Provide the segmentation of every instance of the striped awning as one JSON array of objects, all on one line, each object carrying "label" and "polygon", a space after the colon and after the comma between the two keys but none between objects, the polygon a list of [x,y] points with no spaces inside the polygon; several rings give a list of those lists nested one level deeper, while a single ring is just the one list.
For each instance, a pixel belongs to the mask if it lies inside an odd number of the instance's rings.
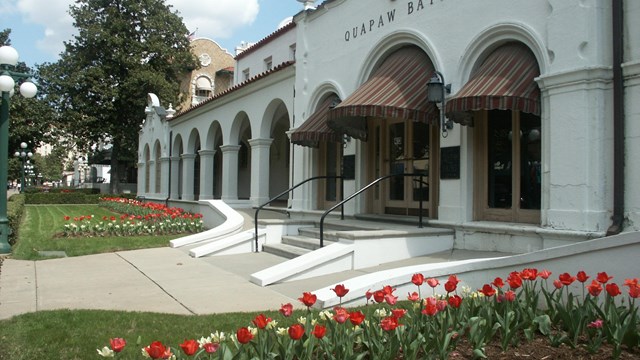
[{"label": "striped awning", "polygon": [[328,125],[337,131],[365,141],[367,137],[366,117],[397,118],[401,119],[426,122],[437,119],[437,110],[434,104],[428,102],[426,90],[428,82],[434,70],[432,63],[425,53],[417,47],[411,46],[400,49],[389,56],[364,84],[337,106],[329,111],[328,118]]},{"label": "striped awning", "polygon": [[309,116],[303,124],[291,134],[291,142],[299,145],[311,147],[318,147],[320,141],[331,142],[340,142],[342,137],[342,136],[327,125],[327,115],[331,107],[335,106],[340,101],[336,95],[330,96],[320,103],[315,112]]},{"label": "striped awning", "polygon": [[524,44],[511,43],[502,46],[493,51],[455,96],[447,100],[445,114],[454,120],[464,117],[460,113],[484,109],[489,110],[513,110],[540,115],[540,90],[534,79],[540,75],[538,64],[533,54]]}]

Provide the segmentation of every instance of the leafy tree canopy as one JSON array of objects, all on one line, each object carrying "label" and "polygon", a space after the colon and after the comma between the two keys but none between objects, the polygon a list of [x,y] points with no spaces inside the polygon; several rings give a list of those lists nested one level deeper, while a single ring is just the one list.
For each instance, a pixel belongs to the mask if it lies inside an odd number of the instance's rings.
[{"label": "leafy tree canopy", "polygon": [[111,160],[112,190],[117,190],[119,162],[128,160],[135,164],[136,160],[139,125],[145,117],[144,111],[148,92],[156,93],[163,101],[176,103],[180,93],[179,84],[182,76],[196,68],[197,62],[191,51],[186,28],[180,16],[161,0],[78,0],[69,9],[78,33],[73,40],[65,43],[65,49],[58,62],[40,67],[40,80],[49,100],[60,115],[59,120],[67,132],[78,139],[77,145],[79,150],[88,151],[91,144],[110,142],[112,146]]}]

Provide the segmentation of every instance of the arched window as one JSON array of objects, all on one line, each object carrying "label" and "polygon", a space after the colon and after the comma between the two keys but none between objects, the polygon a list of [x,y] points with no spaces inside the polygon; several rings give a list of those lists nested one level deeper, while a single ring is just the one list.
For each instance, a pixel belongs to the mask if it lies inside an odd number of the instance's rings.
[{"label": "arched window", "polygon": [[195,86],[195,91],[193,99],[193,103],[198,103],[212,96],[213,90],[212,83],[209,77],[201,76],[196,79]]}]

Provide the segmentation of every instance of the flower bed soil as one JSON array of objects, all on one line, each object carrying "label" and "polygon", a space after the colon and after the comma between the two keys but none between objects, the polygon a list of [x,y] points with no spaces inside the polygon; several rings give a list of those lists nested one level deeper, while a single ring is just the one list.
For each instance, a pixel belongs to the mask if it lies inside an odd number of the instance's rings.
[{"label": "flower bed soil", "polygon": [[[596,360],[613,359],[611,346],[604,343],[597,353],[591,354],[583,347],[578,347],[574,349],[569,346],[563,344],[558,347],[552,347],[546,338],[540,336],[529,342],[522,340],[517,347],[510,347],[505,351],[503,351],[498,341],[488,344],[485,348],[487,359],[496,360],[524,359],[533,360]],[[458,343],[456,350],[451,353],[449,359],[453,360],[474,359],[471,348],[464,340]],[[618,359],[625,360],[640,359],[640,353],[636,352],[630,352],[624,349]]]}]

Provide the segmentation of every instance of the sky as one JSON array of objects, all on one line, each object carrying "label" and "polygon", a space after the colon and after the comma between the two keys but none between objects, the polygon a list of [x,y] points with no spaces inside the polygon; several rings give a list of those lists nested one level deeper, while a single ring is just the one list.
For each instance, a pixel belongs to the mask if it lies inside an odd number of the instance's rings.
[{"label": "sky", "polygon": [[[172,10],[179,12],[189,32],[195,32],[195,38],[208,38],[213,40],[233,55],[236,46],[243,42],[254,43],[274,32],[285,19],[294,15],[303,9],[303,4],[297,0],[165,0],[167,4],[172,5]],[[20,56],[19,61],[25,62],[30,67],[47,62],[55,62],[64,48],[62,42],[72,40],[74,33],[73,20],[68,13],[68,8],[75,0],[0,0],[0,30],[11,29],[11,44],[18,52]]]}]

